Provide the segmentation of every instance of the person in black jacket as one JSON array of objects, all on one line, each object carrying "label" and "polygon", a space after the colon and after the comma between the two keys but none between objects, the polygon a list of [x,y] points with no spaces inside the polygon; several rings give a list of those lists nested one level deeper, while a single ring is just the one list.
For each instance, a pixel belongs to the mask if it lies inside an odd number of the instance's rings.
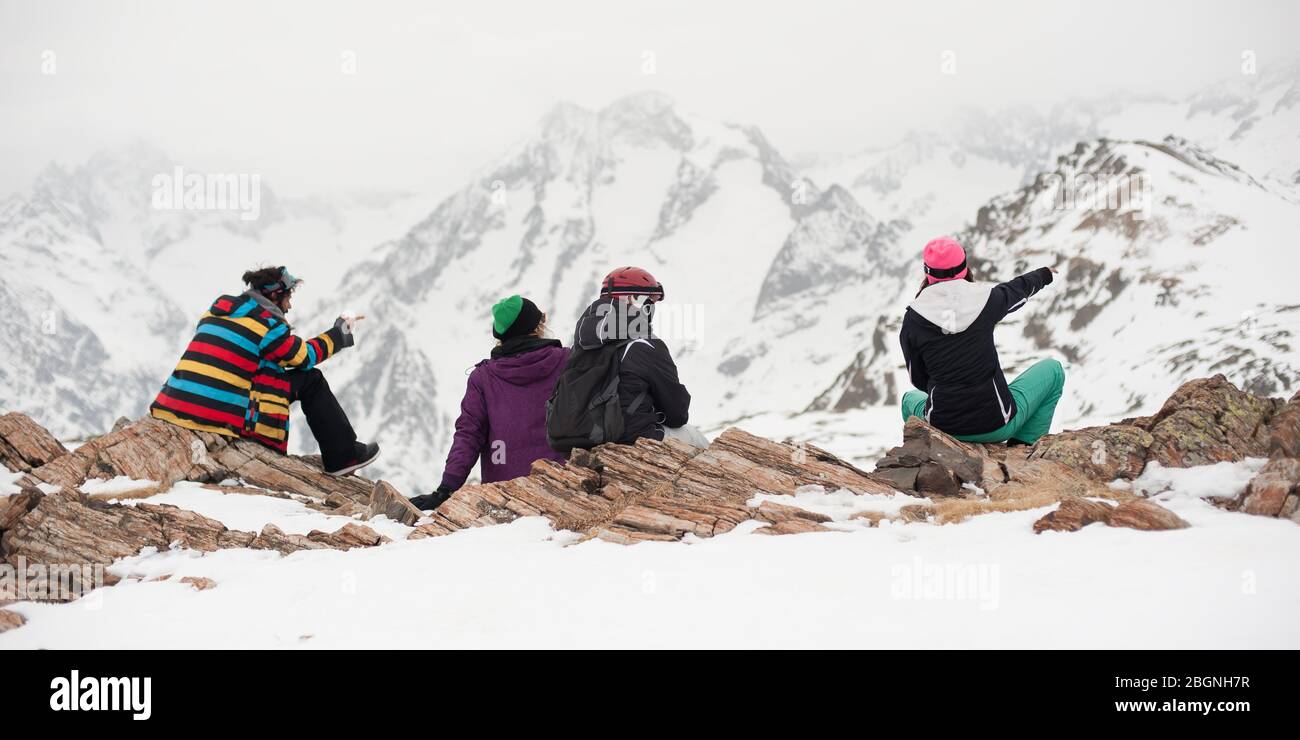
[{"label": "person in black jacket", "polygon": [[928,242],[924,250],[926,279],[915,300],[907,308],[899,337],[911,382],[917,389],[903,394],[902,413],[904,420],[917,415],[939,429],[964,441],[1031,444],[1047,433],[1064,386],[1064,370],[1058,361],[1048,358],[1032,365],[1008,385],[1001,368],[992,333],[996,324],[1053,281],[1054,268],[1043,267],[998,285],[974,283],[967,266],[964,250],[955,240],[945,237]]},{"label": "person in black jacket", "polygon": [[621,353],[618,394],[624,418],[624,434],[617,442],[629,444],[642,437],[655,439],[676,438],[698,447],[707,447],[710,441],[696,428],[688,424],[691,396],[679,379],[677,367],[665,342],[653,334],[651,325],[655,306],[664,296],[663,286],[649,273],[638,267],[623,267],[610,272],[602,282],[601,297],[590,305],[579,318],[575,329],[574,346],[589,350],[614,342],[627,341]]}]

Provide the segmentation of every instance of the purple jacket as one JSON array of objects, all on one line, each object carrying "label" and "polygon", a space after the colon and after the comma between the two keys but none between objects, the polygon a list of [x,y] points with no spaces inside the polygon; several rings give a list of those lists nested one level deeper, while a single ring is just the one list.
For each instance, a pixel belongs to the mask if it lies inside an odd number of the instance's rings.
[{"label": "purple jacket", "polygon": [[[568,458],[550,448],[546,440],[545,419],[546,403],[568,359],[569,351],[556,341],[530,338],[522,341],[513,341],[493,351],[494,357],[478,364],[470,374],[442,480],[443,486],[455,491],[463,485],[476,459],[481,459],[481,478],[484,484],[528,475],[534,460],[547,459],[563,462]],[[523,351],[510,355],[512,349]]]}]

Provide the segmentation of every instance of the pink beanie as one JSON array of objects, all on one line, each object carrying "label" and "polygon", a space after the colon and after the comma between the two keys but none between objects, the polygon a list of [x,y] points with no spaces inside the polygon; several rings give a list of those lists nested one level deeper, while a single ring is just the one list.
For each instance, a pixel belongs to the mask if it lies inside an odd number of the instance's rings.
[{"label": "pink beanie", "polygon": [[957,241],[949,237],[941,237],[932,240],[925,245],[923,253],[924,268],[929,284],[965,278],[968,271],[964,249]]}]

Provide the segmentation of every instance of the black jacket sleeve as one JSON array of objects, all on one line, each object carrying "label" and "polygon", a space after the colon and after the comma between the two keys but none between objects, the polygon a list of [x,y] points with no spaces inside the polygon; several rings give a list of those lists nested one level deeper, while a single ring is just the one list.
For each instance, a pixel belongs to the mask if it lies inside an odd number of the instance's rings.
[{"label": "black jacket sleeve", "polygon": [[996,322],[1023,306],[1027,300],[1053,281],[1053,274],[1049,268],[1043,267],[1012,279],[993,288],[989,307],[992,312],[991,318]]},{"label": "black jacket sleeve", "polygon": [[922,357],[918,351],[912,346],[911,339],[912,333],[910,323],[911,323],[910,310],[904,319],[903,326],[900,332],[900,342],[903,354],[908,371],[910,381],[915,388],[929,392],[929,376]]},{"label": "black jacket sleeve", "polygon": [[655,409],[665,415],[664,426],[676,428],[688,423],[691,396],[679,379],[678,370],[666,345],[656,337],[649,341],[639,340],[633,343],[623,361],[624,367],[644,379]]}]

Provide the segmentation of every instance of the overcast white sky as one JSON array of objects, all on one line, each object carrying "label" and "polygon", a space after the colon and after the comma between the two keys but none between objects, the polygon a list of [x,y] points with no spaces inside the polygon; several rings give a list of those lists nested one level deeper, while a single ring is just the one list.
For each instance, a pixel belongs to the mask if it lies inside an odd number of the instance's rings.
[{"label": "overcast white sky", "polygon": [[[684,110],[759,125],[785,154],[853,150],[888,144],[912,127],[932,125],[961,105],[1045,104],[1071,97],[1123,90],[1181,95],[1209,82],[1239,74],[1242,50],[1254,50],[1261,66],[1295,61],[1300,2],[1293,0],[1169,0],[834,2],[827,0],[650,2],[489,0],[485,2],[147,1],[0,0],[0,195],[22,186],[51,159],[74,165],[94,151],[136,137],[155,142],[184,164],[214,171],[257,172],[280,191],[331,190],[359,186],[449,189],[521,136],[559,99],[597,108],[630,91],[657,89],[672,95]],[[958,74],[940,75],[941,54],[953,50]],[[343,51],[355,52],[356,75],[341,73]],[[55,74],[43,74],[43,53],[54,52]],[[644,53],[654,53],[654,75],[643,73]]]}]

